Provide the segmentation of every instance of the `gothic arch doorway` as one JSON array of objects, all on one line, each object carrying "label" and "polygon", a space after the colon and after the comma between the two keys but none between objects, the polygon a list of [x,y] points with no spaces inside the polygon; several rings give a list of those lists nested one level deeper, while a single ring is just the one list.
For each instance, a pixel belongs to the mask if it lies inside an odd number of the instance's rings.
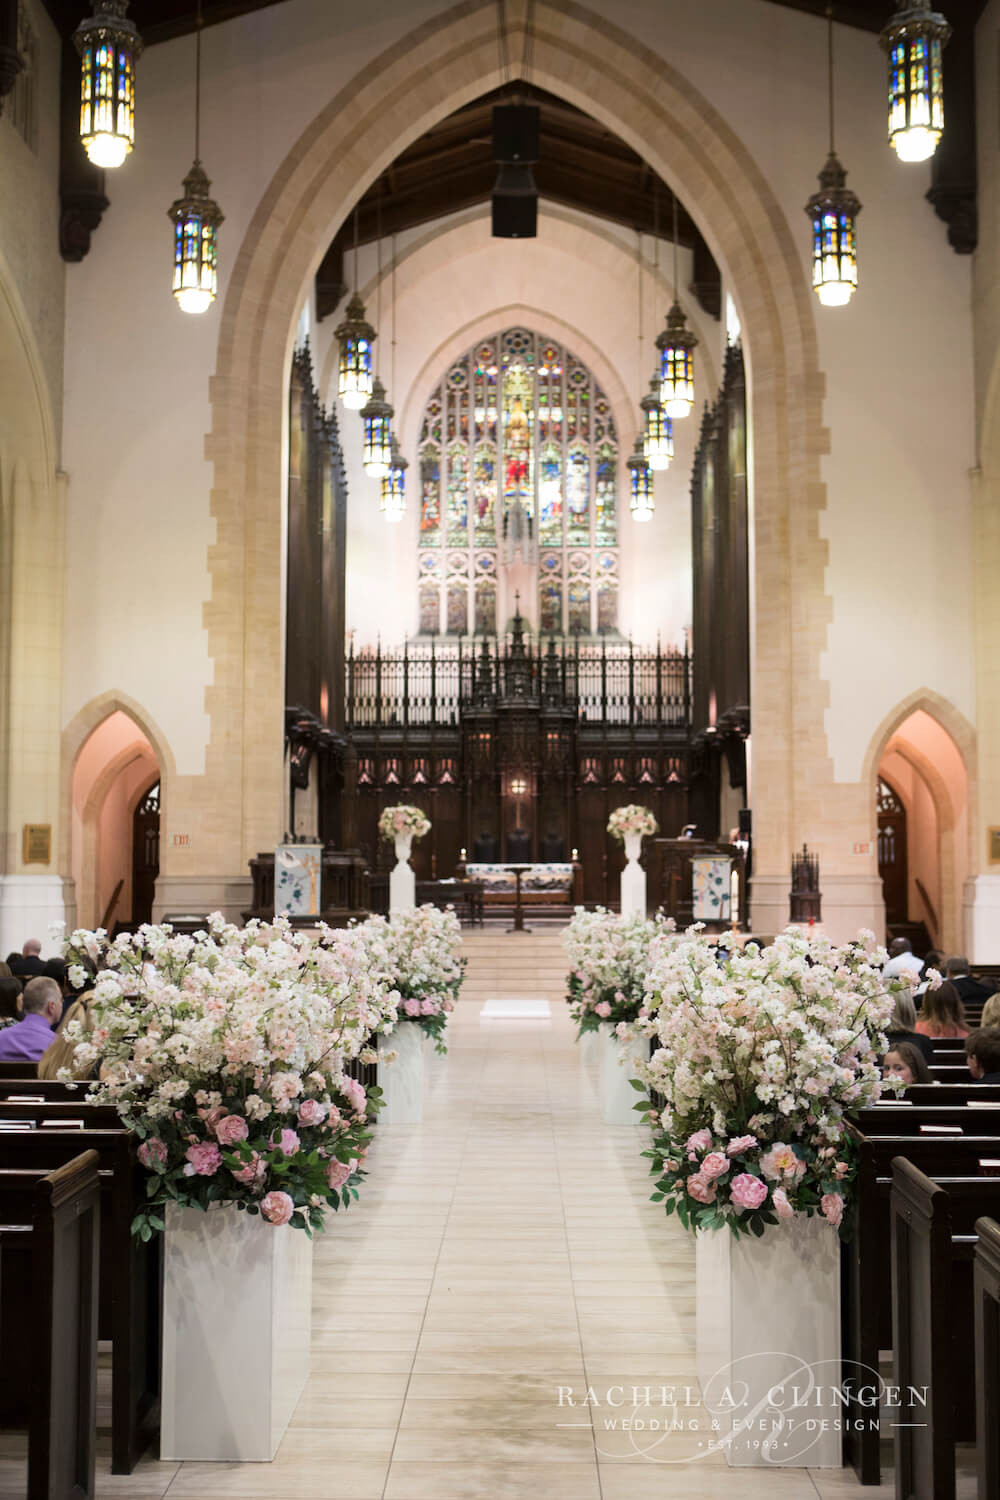
[{"label": "gothic arch doorway", "polygon": [[[86,927],[106,926],[110,931],[118,924],[150,919],[152,905],[151,891],[156,875],[149,876],[148,853],[155,853],[158,870],[160,766],[151,742],[130,715],[117,708],[98,723],[81,745],[74,762],[71,783],[71,861],[77,896],[77,922]],[[138,813],[156,788],[156,837],[153,849],[146,849],[146,830],[150,825],[151,808],[144,813],[142,851],[135,850]],[[137,869],[142,873],[138,890],[135,884]],[[135,901],[138,896],[141,915],[136,914]]]},{"label": "gothic arch doorway", "polygon": [[132,822],[132,886],[131,919],[134,925],[151,922],[156,880],[159,872],[160,816],[160,782],[158,778],[140,798],[134,810]]}]

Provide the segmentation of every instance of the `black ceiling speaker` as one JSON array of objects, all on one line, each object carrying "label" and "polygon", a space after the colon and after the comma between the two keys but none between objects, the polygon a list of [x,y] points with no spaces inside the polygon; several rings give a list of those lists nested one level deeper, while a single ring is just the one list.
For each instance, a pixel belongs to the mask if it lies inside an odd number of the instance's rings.
[{"label": "black ceiling speaker", "polygon": [[540,124],[540,108],[536,105],[515,103],[495,106],[493,110],[493,157],[500,168],[492,197],[492,236],[504,238],[529,238],[537,236],[537,191],[531,167],[539,158]]},{"label": "black ceiling speaker", "polygon": [[492,197],[492,236],[504,238],[528,238],[537,236],[538,195],[531,167],[501,164]]},{"label": "black ceiling speaker", "polygon": [[493,127],[493,157],[498,163],[529,164],[536,162],[539,158],[540,124],[540,108],[536,105],[515,103],[494,106],[492,115]]}]

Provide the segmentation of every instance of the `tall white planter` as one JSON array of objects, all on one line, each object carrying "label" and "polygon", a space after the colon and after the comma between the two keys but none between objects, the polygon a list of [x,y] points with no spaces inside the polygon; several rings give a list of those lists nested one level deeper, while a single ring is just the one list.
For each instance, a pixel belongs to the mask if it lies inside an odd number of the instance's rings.
[{"label": "tall white planter", "polygon": [[698,1233],[696,1245],[696,1338],[698,1371],[705,1411],[719,1421],[719,1431],[712,1434],[733,1467],[840,1468],[843,1424],[848,1414],[835,1394],[841,1388],[840,1291],[840,1252],[837,1231],[822,1218],[798,1218],[766,1229],[763,1236],[734,1239],[728,1230]]},{"label": "tall white planter", "polygon": [[[622,1044],[617,1037],[611,1024],[603,1021],[600,1027],[599,1089],[602,1117],[606,1125],[636,1125],[640,1123],[640,1113],[633,1108],[642,1096],[631,1086],[630,1079],[635,1076],[635,1068],[629,1064],[637,1049],[637,1043]],[[623,1056],[630,1060],[623,1062]]]},{"label": "tall white planter", "polygon": [[641,851],[642,835],[637,833],[625,833],[624,844],[627,862],[621,876],[620,895],[620,913],[622,917],[646,916],[646,874],[638,862]]},{"label": "tall white planter", "polygon": [[603,1053],[603,1048],[599,1029],[585,1031],[580,1037],[577,1044],[580,1058],[583,1063],[588,1066],[598,1064]]},{"label": "tall white planter", "polygon": [[412,841],[412,833],[395,833],[395,850],[397,863],[390,875],[390,916],[400,912],[412,910],[415,906],[415,874],[409,863]]},{"label": "tall white planter", "polygon": [[161,1421],[161,1459],[262,1462],[273,1459],[309,1376],[311,1353],[312,1241],[303,1231],[269,1224],[229,1206],[202,1211],[169,1206],[165,1231]]},{"label": "tall white planter", "polygon": [[[390,1036],[378,1036],[378,1084],[384,1093],[385,1104],[378,1117],[380,1124],[387,1125],[413,1124],[421,1121],[423,1116],[425,1034],[420,1025],[411,1021],[400,1021]],[[384,1061],[384,1053],[394,1050],[398,1055],[392,1063]]]}]

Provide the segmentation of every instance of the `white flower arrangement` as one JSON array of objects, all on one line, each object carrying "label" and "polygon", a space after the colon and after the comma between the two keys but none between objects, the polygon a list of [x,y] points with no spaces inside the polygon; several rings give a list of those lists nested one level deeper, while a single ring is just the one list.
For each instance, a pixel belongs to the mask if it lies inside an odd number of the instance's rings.
[{"label": "white flower arrangement", "polygon": [[431,821],[421,809],[412,805],[401,804],[385,808],[379,818],[378,827],[380,835],[383,839],[392,840],[399,834],[409,834],[414,838],[421,838],[431,829]]},{"label": "white flower arrangement", "polygon": [[446,1053],[444,1038],[448,1019],[458,999],[466,961],[459,956],[461,941],[460,925],[453,908],[440,909],[429,903],[416,908],[394,915],[391,921],[381,916],[373,916],[357,929],[364,940],[373,972],[398,995],[398,1022],[417,1023],[434,1042],[437,1053]]},{"label": "white flower arrangement", "polygon": [[651,836],[659,831],[657,822],[651,810],[641,805],[631,804],[614,810],[608,819],[607,830],[618,842],[624,843],[627,834],[637,834],[641,836]]},{"label": "white flower arrangement", "polygon": [[695,928],[659,953],[647,977],[647,1016],[638,1027],[660,1043],[640,1072],[642,1082],[663,1101],[662,1116],[653,1098],[645,1104],[654,1132],[651,1170],[658,1179],[653,1197],[691,1229],[729,1228],[733,1234],[763,1234],[765,1227],[801,1215],[820,1215],[837,1227],[845,1221],[855,1169],[844,1116],[877,1100],[884,1086],[876,1060],[886,1050],[885,1028],[905,980],[883,980],[880,970],[886,956],[869,931],[840,949],[824,937],[788,930],[766,949],[749,942],[742,951],[729,952]]},{"label": "white flower arrangement", "polygon": [[563,940],[568,952],[570,971],[567,982],[570,1013],[578,1027],[578,1036],[598,1029],[602,1021],[630,1026],[644,1016],[646,976],[667,942],[677,940],[672,919],[635,916],[624,919],[602,907],[591,911],[578,908]]},{"label": "white flower arrangement", "polygon": [[82,973],[93,988],[90,1032],[73,1022],[76,1069],[101,1071],[89,1097],[115,1106],[124,1124],[140,1138],[139,1158],[151,1175],[146,1206],[132,1227],[143,1240],[164,1227],[163,1209],[169,1202],[206,1208],[215,1203],[231,1203],[276,1225],[287,1223],[310,1232],[323,1227],[325,1210],[349,1206],[364,1175],[359,1169],[370,1139],[368,1116],[380,1107],[380,1093],[366,1090],[347,1070],[375,1032],[392,1030],[399,998],[384,979],[372,972],[366,947],[356,933],[323,930],[319,938],[294,930],[285,919],[235,928],[215,913],[205,932],[183,937],[168,925],[143,927],[110,943],[105,933],[75,932],[64,945],[76,981]]}]

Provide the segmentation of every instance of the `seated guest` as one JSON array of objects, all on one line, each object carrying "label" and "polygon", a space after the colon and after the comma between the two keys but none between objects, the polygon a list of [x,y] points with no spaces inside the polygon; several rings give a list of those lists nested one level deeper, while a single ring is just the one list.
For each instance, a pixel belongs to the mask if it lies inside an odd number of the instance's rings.
[{"label": "seated guest", "polygon": [[982,1027],[972,1032],[966,1040],[965,1047],[969,1072],[977,1082],[985,1084],[1000,1084],[1000,1026],[993,1025]]},{"label": "seated guest", "polygon": [[899,1042],[888,1051],[883,1062],[883,1076],[887,1078],[897,1078],[907,1085],[933,1082],[929,1067],[922,1053],[914,1046],[905,1042]]},{"label": "seated guest", "polygon": [[993,988],[970,975],[968,958],[961,956],[953,956],[946,959],[945,975],[954,985],[963,1003],[984,1001],[993,992]]},{"label": "seated guest", "polygon": [[41,957],[41,941],[35,938],[30,938],[24,943],[21,955],[15,957],[15,961],[10,964],[12,973],[23,979],[28,979],[45,974],[45,964]]},{"label": "seated guest", "polygon": [[61,1070],[69,1069],[75,1078],[82,1079],[96,1077],[96,1070],[88,1067],[80,1068],[75,1064],[75,1053],[78,1042],[68,1040],[65,1035],[66,1028],[73,1021],[80,1021],[88,1032],[92,1027],[92,1019],[89,1012],[89,1002],[92,992],[87,992],[78,999],[72,1002],[66,1011],[54,1037],[38,1062],[37,1074],[40,1079],[58,1079]]},{"label": "seated guest", "polygon": [[980,1026],[984,1028],[1000,1026],[1000,994],[993,994],[984,1004],[980,1020]]},{"label": "seated guest", "polygon": [[928,987],[930,971],[933,970],[939,973],[943,973],[944,965],[944,955],[937,950],[930,949],[924,957],[920,981],[915,992],[918,1006],[923,995]]},{"label": "seated guest", "polygon": [[62,995],[58,985],[49,977],[41,976],[30,980],[25,986],[21,999],[23,1018],[0,1034],[0,1061],[28,1061],[37,1063],[52,1041],[52,1028],[60,1021],[62,1014]]},{"label": "seated guest", "polygon": [[946,979],[936,990],[928,989],[924,996],[919,1019],[914,1029],[919,1033],[932,1038],[951,1037],[966,1038],[969,1033],[963,1004],[955,985]]},{"label": "seated guest", "polygon": [[912,951],[908,938],[901,937],[893,940],[888,947],[889,959],[882,970],[884,978],[905,977],[916,979],[920,976],[923,966],[922,962]]},{"label": "seated guest", "polygon": [[914,1001],[910,994],[902,993],[897,995],[893,1014],[888,1023],[886,1033],[888,1045],[890,1049],[903,1042],[918,1048],[929,1066],[934,1060],[934,1047],[930,1037],[919,1033],[916,1028],[916,1013]]},{"label": "seated guest", "polygon": [[0,1028],[6,1028],[21,1020],[20,1004],[21,994],[21,985],[18,979],[10,975],[0,977]]}]

